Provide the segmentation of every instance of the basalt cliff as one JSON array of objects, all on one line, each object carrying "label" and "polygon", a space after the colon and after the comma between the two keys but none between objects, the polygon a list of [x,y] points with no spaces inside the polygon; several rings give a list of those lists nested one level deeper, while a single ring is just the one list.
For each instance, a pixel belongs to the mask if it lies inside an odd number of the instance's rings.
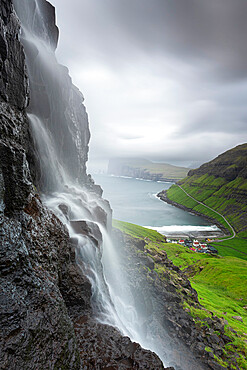
[{"label": "basalt cliff", "polygon": [[[47,39],[51,52],[57,47],[58,31],[55,22],[54,8],[44,0],[14,2],[7,0],[1,0],[0,5],[0,155],[0,287],[0,369],[77,369],[130,368],[130,364],[134,364],[133,368],[145,368],[154,369],[163,368],[162,363],[154,353],[145,350],[125,337],[115,328],[101,324],[93,318],[91,303],[92,290],[91,283],[76,262],[74,241],[70,237],[67,229],[57,217],[43,203],[39,194],[46,191],[52,186],[45,172],[45,165],[49,159],[45,149],[40,156],[27,113],[37,114],[49,128],[50,132],[54,130],[59,138],[59,146],[56,150],[67,172],[75,178],[100,199],[101,190],[86,173],[86,165],[89,136],[88,122],[82,96],[78,89],[72,84],[66,68],[59,65],[55,72],[61,76],[52,85],[48,79],[55,80],[53,74],[47,77],[40,65],[37,48],[28,44],[23,29],[20,39],[20,20],[31,19],[34,33],[42,33]],[[106,217],[103,209],[97,208],[96,212],[99,218]],[[54,95],[52,107],[49,102],[48,96]],[[84,226],[84,234],[91,233]],[[58,116],[54,114],[54,110],[59,111]],[[72,100],[73,104],[66,104]]]}]

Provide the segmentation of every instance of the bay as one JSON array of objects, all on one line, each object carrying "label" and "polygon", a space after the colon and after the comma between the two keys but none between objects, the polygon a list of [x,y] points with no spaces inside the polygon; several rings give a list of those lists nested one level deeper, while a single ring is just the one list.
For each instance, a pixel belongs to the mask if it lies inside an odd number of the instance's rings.
[{"label": "bay", "polygon": [[97,184],[100,184],[103,190],[103,197],[109,201],[113,210],[113,218],[124,221],[152,228],[167,235],[182,234],[188,235],[194,232],[200,232],[204,234],[206,232],[218,232],[219,230],[216,226],[211,224],[203,218],[182,210],[166,203],[157,198],[156,194],[162,190],[167,189],[173,184],[169,182],[157,182],[138,179],[97,174],[92,176]]}]

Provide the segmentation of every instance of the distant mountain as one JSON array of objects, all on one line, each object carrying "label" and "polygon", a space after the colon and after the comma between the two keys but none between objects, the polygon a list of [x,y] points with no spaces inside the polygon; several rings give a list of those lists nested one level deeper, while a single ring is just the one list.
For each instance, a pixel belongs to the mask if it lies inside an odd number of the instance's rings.
[{"label": "distant mountain", "polygon": [[126,176],[151,180],[156,181],[171,181],[175,182],[184,178],[187,174],[189,170],[188,168],[175,166],[165,163],[155,163],[148,160],[142,159],[130,159],[117,158],[109,160],[108,170],[108,174],[111,174],[121,176]]},{"label": "distant mountain", "polygon": [[[247,142],[227,151],[211,161],[202,165],[198,169],[190,170],[187,176],[179,183],[186,192],[191,195],[197,200],[202,202],[212,208],[226,217],[239,235],[247,238]],[[165,197],[176,205],[181,205],[190,210],[205,214],[205,212],[200,205],[196,204],[191,198],[186,197],[184,193],[176,186],[172,186],[168,191],[163,193],[163,199]]]}]

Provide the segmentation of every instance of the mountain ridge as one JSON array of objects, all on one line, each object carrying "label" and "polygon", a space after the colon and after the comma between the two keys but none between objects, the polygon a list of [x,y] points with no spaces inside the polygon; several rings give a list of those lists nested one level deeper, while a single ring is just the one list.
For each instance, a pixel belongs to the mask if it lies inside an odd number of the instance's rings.
[{"label": "mountain ridge", "polygon": [[230,181],[234,180],[237,177],[242,177],[247,179],[247,143],[244,143],[233,148],[221,154],[212,160],[202,165],[197,169],[193,169],[188,172],[188,176],[198,175],[202,175],[206,173],[210,175],[214,175],[216,177],[222,177]]}]

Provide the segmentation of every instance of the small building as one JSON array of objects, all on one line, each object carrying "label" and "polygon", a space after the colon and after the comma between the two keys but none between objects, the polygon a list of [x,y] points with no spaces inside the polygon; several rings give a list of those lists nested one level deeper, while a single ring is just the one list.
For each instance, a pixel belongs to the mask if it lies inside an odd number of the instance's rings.
[{"label": "small building", "polygon": [[198,240],[194,240],[193,243],[193,247],[194,247],[198,248],[200,245]]}]

